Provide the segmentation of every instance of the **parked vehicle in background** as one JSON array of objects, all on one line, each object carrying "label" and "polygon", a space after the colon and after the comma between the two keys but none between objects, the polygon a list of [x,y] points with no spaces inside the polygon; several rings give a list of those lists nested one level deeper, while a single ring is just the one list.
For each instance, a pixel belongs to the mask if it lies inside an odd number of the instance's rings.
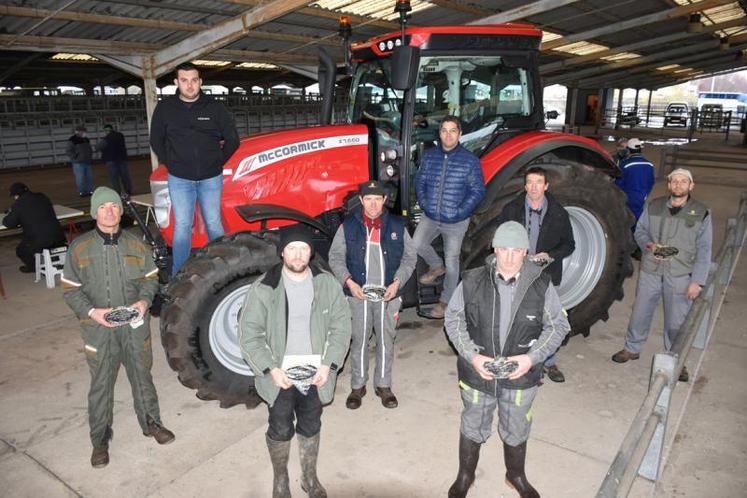
[{"label": "parked vehicle in background", "polygon": [[731,111],[733,118],[742,118],[747,117],[747,93],[731,92],[700,92],[698,96],[697,107],[703,112],[704,106],[708,105],[717,104],[721,107],[721,111],[724,113]]},{"label": "parked vehicle in background", "polygon": [[666,127],[670,124],[679,124],[683,126],[687,126],[690,109],[688,104],[684,102],[671,102],[667,107],[664,116],[663,126]]},{"label": "parked vehicle in background", "polygon": [[700,110],[700,128],[709,128],[720,129],[725,123],[725,119],[723,107],[721,104],[704,104]]}]

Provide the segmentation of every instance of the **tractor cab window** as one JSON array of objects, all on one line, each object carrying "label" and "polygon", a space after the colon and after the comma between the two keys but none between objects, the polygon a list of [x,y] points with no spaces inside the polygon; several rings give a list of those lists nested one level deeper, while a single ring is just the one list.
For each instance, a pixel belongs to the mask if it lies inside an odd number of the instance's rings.
[{"label": "tractor cab window", "polygon": [[362,122],[372,124],[380,138],[386,140],[398,140],[400,131],[402,99],[402,91],[392,89],[390,83],[390,68],[388,59],[383,61],[375,61],[363,64],[354,77],[352,87],[354,98],[351,102],[351,114],[353,122]]},{"label": "tractor cab window", "polygon": [[459,117],[462,123],[463,134],[461,144],[478,155],[499,129],[510,128],[516,118],[529,117],[533,112],[532,88],[528,72],[525,68],[509,66],[500,56],[480,57],[448,56],[421,57],[415,96],[415,121],[414,136],[415,142],[431,142],[437,139],[439,122],[445,116],[450,114]]}]

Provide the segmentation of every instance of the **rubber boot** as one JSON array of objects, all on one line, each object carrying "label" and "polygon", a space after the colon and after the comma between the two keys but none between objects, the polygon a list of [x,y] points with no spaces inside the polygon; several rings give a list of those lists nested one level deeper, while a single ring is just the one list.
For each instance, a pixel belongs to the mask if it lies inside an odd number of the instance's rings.
[{"label": "rubber boot", "polygon": [[525,474],[526,446],[526,441],[516,446],[511,446],[503,443],[506,472],[506,484],[516,490],[519,494],[521,498],[540,498],[539,494],[528,481]]},{"label": "rubber boot", "polygon": [[290,498],[291,496],[289,485],[288,464],[290,449],[290,441],[275,441],[266,436],[266,440],[273,468],[273,485],[272,498]]},{"label": "rubber boot", "polygon": [[310,498],[327,498],[327,494],[325,489],[318,480],[317,473],[317,461],[319,448],[320,434],[319,432],[315,436],[308,438],[298,434],[299,450],[300,460],[302,472],[301,487],[307,493]]},{"label": "rubber boot", "polygon": [[459,468],[457,476],[454,482],[448,492],[448,498],[465,498],[470,487],[474,482],[476,468],[479,458],[481,443],[476,443],[460,433],[459,448]]}]

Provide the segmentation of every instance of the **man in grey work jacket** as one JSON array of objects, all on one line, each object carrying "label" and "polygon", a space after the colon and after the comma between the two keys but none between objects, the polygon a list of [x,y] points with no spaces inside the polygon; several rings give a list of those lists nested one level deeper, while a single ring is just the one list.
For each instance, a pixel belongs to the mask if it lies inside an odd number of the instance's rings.
[{"label": "man in grey work jacket", "polygon": [[[461,125],[458,117],[446,116],[441,121],[439,129],[439,144],[425,151],[421,160],[415,182],[417,200],[424,213],[413,236],[413,240],[418,253],[429,266],[429,270],[418,279],[422,285],[433,285],[438,277],[445,275],[440,301],[430,312],[430,318],[443,319],[446,306],[459,280],[461,245],[468,227],[471,214],[484,196],[485,190],[480,161],[474,154],[459,144],[461,136]],[[443,240],[444,260],[439,256],[431,244],[440,234]]]},{"label": "man in grey work jacket", "polygon": [[[91,376],[91,383],[88,395],[88,410],[91,442],[93,446],[91,465],[96,468],[105,467],[109,461],[108,449],[112,434],[114,387],[120,364],[124,364],[132,391],[134,407],[143,435],[154,438],[160,444],[167,444],[175,439],[174,434],[162,425],[157,394],[151,375],[152,359],[152,346],[148,310],[158,289],[157,271],[150,250],[140,238],[120,229],[122,203],[118,193],[107,187],[98,187],[91,197],[91,215],[96,221],[96,229],[75,239],[68,251],[62,277],[65,300],[80,321],[85,353]],[[114,326],[105,319],[107,313],[119,306],[129,306],[139,311],[140,319],[128,325]]]},{"label": "man in grey work jacket", "polygon": [[[379,181],[370,181],[360,185],[359,191],[362,208],[354,210],[345,220],[336,233],[329,252],[329,263],[335,275],[342,284],[350,304],[353,318],[353,331],[351,349],[351,392],[346,401],[347,409],[358,409],[366,392],[366,383],[368,376],[368,343],[372,330],[376,330],[376,365],[374,383],[376,395],[380,397],[382,405],[387,408],[396,408],[399,402],[391,389],[397,319],[402,300],[401,295],[404,287],[415,267],[417,255],[403,218],[391,215],[384,207],[388,195]],[[387,288],[380,301],[370,301],[362,289],[368,284]]]},{"label": "man in grey work jacket", "polygon": [[[642,252],[641,269],[633,309],[626,334],[624,348],[613,355],[612,360],[618,363],[637,360],[650,332],[652,319],[660,299],[664,301],[664,350],[670,350],[689,311],[693,301],[697,298],[706,282],[711,263],[712,245],[712,221],[709,208],[691,196],[694,185],[692,174],[689,170],[678,168],[668,175],[669,196],[654,199],[645,208],[636,226],[635,239]],[[658,252],[663,245],[678,249],[675,255],[663,256]],[[678,380],[686,382],[690,379],[687,369],[683,367]]]},{"label": "man in grey work jacket", "polygon": [[[464,407],[461,417],[458,476],[447,493],[450,498],[465,497],[474,480],[481,445],[491,436],[493,415],[498,407],[498,432],[503,442],[507,484],[518,491],[522,498],[540,497],[538,493],[528,481],[525,474],[526,445],[532,422],[532,406],[541,378],[543,361],[560,345],[570,328],[549,274],[539,265],[526,258],[529,242],[526,229],[519,222],[507,221],[497,228],[492,243],[495,252],[487,259],[484,267],[466,271],[446,310],[445,327],[449,338],[459,354],[457,362],[460,391]],[[516,363],[516,368],[506,379],[496,379],[485,367],[485,363],[502,356]]]},{"label": "man in grey work jacket", "polygon": [[[283,261],[260,276],[248,290],[239,319],[239,343],[242,355],[254,372],[256,390],[269,407],[269,426],[265,436],[273,468],[273,498],[287,498],[291,496],[289,484],[288,463],[291,439],[297,433],[302,472],[301,487],[311,498],[322,498],[328,496],[317,476],[317,461],[320,439],[322,406],[331,402],[334,395],[337,371],[344,361],[350,341],[351,321],[350,311],[341,288],[334,276],[311,261],[313,251],[311,235],[299,226],[283,231],[278,249]],[[304,394],[292,385],[286,371],[292,356],[303,358],[303,363],[311,363],[313,358],[319,358],[318,367],[312,379],[308,392]]]}]

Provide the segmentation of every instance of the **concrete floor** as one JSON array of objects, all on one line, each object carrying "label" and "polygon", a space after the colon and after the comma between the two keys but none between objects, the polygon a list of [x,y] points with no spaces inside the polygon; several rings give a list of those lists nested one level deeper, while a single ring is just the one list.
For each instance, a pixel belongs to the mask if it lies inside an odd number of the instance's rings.
[{"label": "concrete floor", "polygon": [[[182,386],[168,367],[161,348],[155,346],[153,374],[159,393],[164,423],[178,435],[175,443],[161,448],[151,439],[142,437],[132,409],[128,384],[123,373],[116,388],[114,437],[109,467],[91,469],[86,412],[86,392],[89,379],[77,323],[63,301],[60,288],[49,290],[28,275],[17,273],[13,237],[0,238],[0,269],[8,298],[0,301],[0,492],[3,496],[176,497],[210,495],[259,498],[270,496],[271,469],[264,442],[266,407],[220,409],[216,402],[199,401],[192,391]],[[454,356],[437,321],[424,321],[409,310],[403,312],[397,342],[394,389],[401,401],[398,410],[386,410],[371,393],[358,411],[347,410],[343,403],[349,387],[349,372],[341,374],[334,403],[324,410],[319,474],[331,497],[444,497],[456,471],[460,405]],[[661,349],[661,316],[655,318],[655,329],[640,360],[618,366],[608,358],[620,348],[633,301],[635,277],[625,284],[626,298],[611,308],[609,322],[596,324],[589,338],[574,337],[558,356],[567,378],[566,384],[545,383],[535,403],[535,421],[528,447],[527,475],[545,497],[589,497],[594,496],[646,392],[652,355]],[[630,496],[695,497],[709,496],[728,497],[747,496],[747,399],[742,381],[746,373],[747,332],[741,308],[747,299],[747,263],[741,259],[710,343],[702,358],[695,349],[687,360],[692,382],[678,385],[673,395],[663,476],[657,485],[638,478]],[[734,214],[746,179],[711,171],[701,173],[709,179],[699,184],[697,170],[695,195],[714,209],[716,248],[723,236],[725,220]],[[484,446],[472,497],[517,496],[503,482],[501,441],[495,436]],[[299,481],[300,470],[294,446],[291,462],[291,487],[295,496],[303,496]],[[45,181],[73,184],[68,170],[46,170]],[[1,191],[17,177],[2,174]],[[158,344],[158,320],[152,322],[154,344]],[[657,147],[650,147],[650,159],[658,159]],[[654,195],[665,191],[660,181]],[[32,181],[41,176],[28,173]]]}]

